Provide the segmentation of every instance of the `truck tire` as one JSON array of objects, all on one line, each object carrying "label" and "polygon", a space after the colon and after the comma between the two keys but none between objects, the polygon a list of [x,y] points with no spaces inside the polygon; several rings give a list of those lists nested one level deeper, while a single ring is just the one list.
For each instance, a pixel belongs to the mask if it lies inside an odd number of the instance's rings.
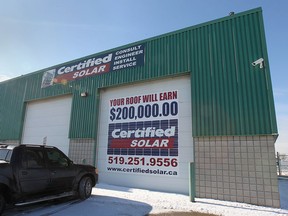
[{"label": "truck tire", "polygon": [[2,193],[0,193],[0,215],[1,215],[5,208],[5,204],[6,204],[4,196],[3,197]]},{"label": "truck tire", "polygon": [[83,177],[80,182],[79,185],[79,191],[78,189],[79,197],[80,199],[84,200],[90,197],[92,190],[92,181],[90,177]]}]

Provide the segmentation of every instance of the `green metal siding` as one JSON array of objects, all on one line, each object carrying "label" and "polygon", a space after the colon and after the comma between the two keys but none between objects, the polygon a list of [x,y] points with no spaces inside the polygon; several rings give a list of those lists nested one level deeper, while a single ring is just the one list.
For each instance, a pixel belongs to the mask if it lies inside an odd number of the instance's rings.
[{"label": "green metal siding", "polygon": [[[141,67],[136,67],[77,80],[64,85],[58,84],[44,89],[40,89],[43,72],[50,68],[7,81],[0,84],[0,118],[0,139],[18,139],[21,134],[25,102],[65,94],[73,94],[72,110],[70,128],[70,138],[95,138],[97,125],[97,115],[99,103],[99,88],[106,88],[112,86],[146,81],[191,73],[192,113],[193,136],[244,135],[269,134],[277,133],[276,119],[273,99],[269,66],[263,23],[262,12],[261,8],[252,10],[167,34],[156,37],[104,52],[98,54],[101,54],[146,42],[145,55],[145,65]],[[250,64],[261,57],[265,59],[265,68],[254,67]],[[80,97],[81,91],[87,91],[90,95],[85,98]]]},{"label": "green metal siding", "polygon": [[[196,136],[217,135],[245,135],[268,134],[277,133],[274,105],[271,89],[271,83],[264,33],[262,16],[260,16],[260,11],[253,11],[255,12],[217,23],[213,26],[209,25],[199,28],[197,33],[195,32],[194,37],[195,49],[193,49],[195,55],[199,53],[192,67],[192,76],[191,80],[192,90],[193,132]],[[253,67],[250,63],[262,57],[265,59],[265,67],[261,70],[259,66]]]},{"label": "green metal siding", "polygon": [[23,115],[25,108],[24,98],[23,92],[25,92],[26,86],[26,82],[19,79],[12,82],[6,82],[0,85],[0,140],[17,140],[21,136],[20,131],[22,127],[22,121]]}]

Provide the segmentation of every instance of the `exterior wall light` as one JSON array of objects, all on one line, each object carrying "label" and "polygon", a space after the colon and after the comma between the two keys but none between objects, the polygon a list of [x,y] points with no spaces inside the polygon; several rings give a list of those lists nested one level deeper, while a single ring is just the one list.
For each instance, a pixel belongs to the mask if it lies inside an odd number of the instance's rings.
[{"label": "exterior wall light", "polygon": [[88,96],[88,92],[81,92],[80,96],[83,97],[87,97]]}]

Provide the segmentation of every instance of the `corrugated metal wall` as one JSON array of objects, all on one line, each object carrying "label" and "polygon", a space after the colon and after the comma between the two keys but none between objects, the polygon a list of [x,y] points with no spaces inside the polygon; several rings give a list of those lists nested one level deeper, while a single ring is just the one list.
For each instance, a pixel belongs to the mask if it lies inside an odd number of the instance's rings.
[{"label": "corrugated metal wall", "polygon": [[22,80],[19,79],[8,82],[2,83],[0,85],[0,140],[17,140],[20,135],[20,131],[22,127],[22,123],[23,115],[25,108],[24,100],[24,96],[23,92],[25,92],[26,86],[26,79]]},{"label": "corrugated metal wall", "polygon": [[[235,16],[230,19],[198,28],[197,31],[192,31],[192,59],[192,83],[193,125],[194,133],[199,136],[212,135],[235,135],[268,134],[277,133],[270,76],[262,16],[260,11],[257,10],[241,16]],[[265,58],[265,67],[260,70],[259,65],[254,67],[250,64],[260,58]]]},{"label": "corrugated metal wall", "polygon": [[[175,76],[191,72],[193,136],[200,136],[274,134],[277,130],[271,82],[261,8],[252,10],[167,34],[124,46],[122,48],[145,42],[145,65],[141,67],[136,67],[83,79],[71,82],[65,85],[60,84],[44,89],[40,88],[43,73],[46,69],[21,77],[0,84],[0,112],[0,139],[15,139],[21,136],[23,116],[25,106],[24,102],[49,97],[65,94],[73,94],[73,100],[70,131],[70,138],[92,138],[96,137],[98,97],[98,89],[118,85],[132,83],[170,76]],[[261,69],[250,64],[261,57],[265,59],[265,67]],[[90,94],[85,98],[80,97],[80,92],[86,91]]]}]

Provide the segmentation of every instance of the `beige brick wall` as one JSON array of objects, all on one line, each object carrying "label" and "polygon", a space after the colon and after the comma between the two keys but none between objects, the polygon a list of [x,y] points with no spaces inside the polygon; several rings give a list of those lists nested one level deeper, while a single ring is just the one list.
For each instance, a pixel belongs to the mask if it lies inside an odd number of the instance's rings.
[{"label": "beige brick wall", "polygon": [[276,207],[280,207],[280,200],[279,196],[274,144],[276,139],[272,136],[248,136],[242,137],[236,136],[226,137],[212,137],[194,138],[195,148],[196,185],[196,196],[200,198],[210,198],[229,201],[234,201],[266,206]]},{"label": "beige brick wall", "polygon": [[94,151],[95,140],[93,139],[72,139],[70,140],[69,149],[69,158],[75,162],[73,163],[82,164],[87,164],[94,165],[94,159],[95,149]]}]

